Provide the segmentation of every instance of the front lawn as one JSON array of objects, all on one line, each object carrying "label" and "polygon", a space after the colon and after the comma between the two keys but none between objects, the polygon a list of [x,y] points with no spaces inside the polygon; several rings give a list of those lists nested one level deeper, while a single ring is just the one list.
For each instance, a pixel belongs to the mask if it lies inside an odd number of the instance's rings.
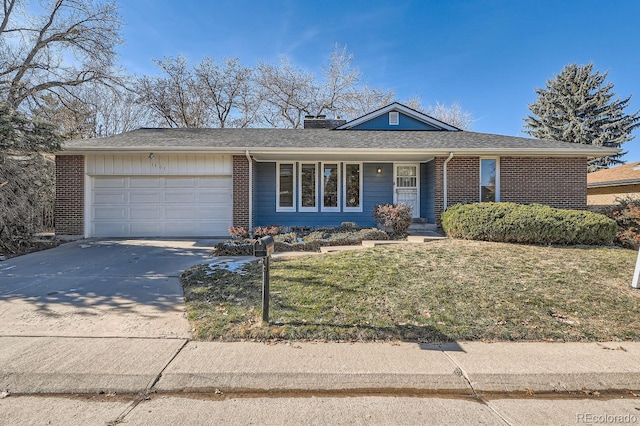
[{"label": "front lawn", "polygon": [[195,329],[197,338],[206,340],[283,339],[344,340],[397,340],[423,342],[438,342],[454,340],[544,340],[577,341],[640,340],[640,291],[630,288],[637,252],[625,249],[580,247],[543,247],[459,240],[446,240],[428,243],[383,247],[326,255],[314,255],[284,260],[273,260],[271,264],[271,285],[270,326],[261,325],[261,264],[251,263],[234,272],[202,265],[185,272],[182,277],[189,318]]}]

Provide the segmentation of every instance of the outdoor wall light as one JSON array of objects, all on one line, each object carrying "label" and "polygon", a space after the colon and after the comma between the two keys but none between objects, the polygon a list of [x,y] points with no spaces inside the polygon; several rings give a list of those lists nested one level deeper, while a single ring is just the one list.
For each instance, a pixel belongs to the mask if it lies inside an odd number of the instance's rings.
[{"label": "outdoor wall light", "polygon": [[381,174],[382,173],[382,169],[383,168],[379,167],[377,169],[377,174]]},{"label": "outdoor wall light", "polygon": [[149,153],[148,158],[149,160],[153,160],[155,156],[154,157],[154,153]]}]

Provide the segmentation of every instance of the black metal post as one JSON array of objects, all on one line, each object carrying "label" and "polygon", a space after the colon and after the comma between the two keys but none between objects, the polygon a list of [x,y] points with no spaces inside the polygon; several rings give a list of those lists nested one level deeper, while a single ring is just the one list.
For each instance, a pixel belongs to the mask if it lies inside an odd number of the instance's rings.
[{"label": "black metal post", "polygon": [[262,300],[262,322],[268,324],[269,320],[269,262],[270,256],[266,256],[262,258],[263,266],[263,277]]}]

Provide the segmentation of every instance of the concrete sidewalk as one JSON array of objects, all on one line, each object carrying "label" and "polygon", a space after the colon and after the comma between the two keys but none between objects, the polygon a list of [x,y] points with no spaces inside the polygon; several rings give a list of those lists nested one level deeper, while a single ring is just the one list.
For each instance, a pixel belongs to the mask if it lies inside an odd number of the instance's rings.
[{"label": "concrete sidewalk", "polygon": [[382,394],[396,394],[415,392],[469,395],[491,392],[521,393],[572,392],[640,389],[640,342],[590,343],[485,343],[473,342],[435,346],[406,343],[282,343],[275,344],[199,342],[177,339],[26,337],[0,337],[0,394],[74,394],[78,393],[135,394],[151,392],[257,392],[299,391],[328,393],[371,392]]}]

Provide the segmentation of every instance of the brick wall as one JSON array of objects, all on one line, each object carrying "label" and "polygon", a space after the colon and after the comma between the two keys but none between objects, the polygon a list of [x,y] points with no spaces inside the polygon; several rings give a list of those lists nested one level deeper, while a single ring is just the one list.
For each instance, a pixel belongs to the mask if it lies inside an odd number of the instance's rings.
[{"label": "brick wall", "polygon": [[84,156],[80,155],[63,155],[61,156],[56,156],[56,192],[55,215],[55,229],[56,235],[63,236],[84,236],[84,181],[85,165]]},{"label": "brick wall", "polygon": [[[447,164],[447,206],[459,203],[479,202],[479,157],[453,157]],[[444,202],[443,193],[443,173],[445,157],[436,157],[435,160],[435,216],[437,224],[443,209]]]},{"label": "brick wall", "polygon": [[249,164],[246,156],[240,155],[233,155],[233,225],[248,227],[249,225]]},{"label": "brick wall", "polygon": [[[587,192],[586,188],[587,158],[513,157],[500,157],[500,201],[523,203],[540,203],[559,208],[586,209]],[[479,157],[453,157],[447,165],[448,193],[448,206],[458,203],[479,202],[479,185],[480,161]],[[443,167],[446,157],[435,157],[435,214],[437,223],[443,210]]]},{"label": "brick wall", "polygon": [[636,198],[640,197],[640,184],[635,184],[633,185],[621,185],[604,187],[588,188],[587,191],[587,204],[590,206],[603,206],[616,204],[616,198],[623,198],[632,197]]},{"label": "brick wall", "polygon": [[522,157],[501,157],[500,162],[500,200],[521,203],[538,203],[550,205],[551,207],[573,209],[586,209],[587,191],[586,185],[587,169],[587,158],[552,158]]}]

